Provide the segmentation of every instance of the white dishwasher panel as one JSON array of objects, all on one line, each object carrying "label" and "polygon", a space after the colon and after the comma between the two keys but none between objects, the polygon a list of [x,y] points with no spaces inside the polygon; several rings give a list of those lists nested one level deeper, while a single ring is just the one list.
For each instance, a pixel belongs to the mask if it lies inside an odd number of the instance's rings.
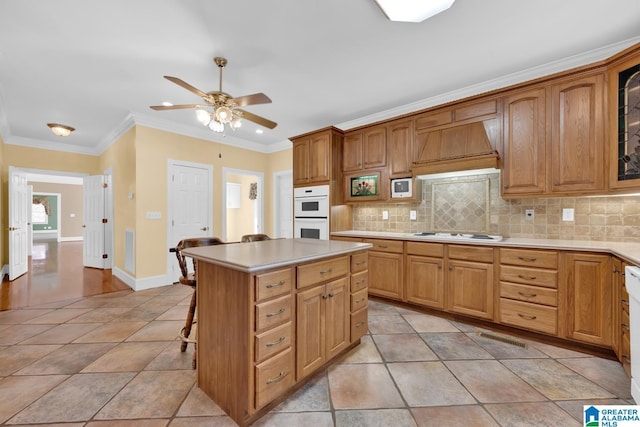
[{"label": "white dishwasher panel", "polygon": [[629,307],[630,321],[630,336],[631,358],[631,394],[637,405],[640,401],[640,267],[628,266],[625,269],[625,284],[630,297]]}]

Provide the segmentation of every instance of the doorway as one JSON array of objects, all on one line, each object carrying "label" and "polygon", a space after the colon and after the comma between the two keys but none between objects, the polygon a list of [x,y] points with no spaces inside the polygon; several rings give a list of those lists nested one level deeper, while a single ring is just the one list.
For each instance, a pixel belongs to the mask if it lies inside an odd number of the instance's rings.
[{"label": "doorway", "polygon": [[242,235],[264,233],[264,174],[260,172],[227,168],[223,168],[223,205],[222,209],[223,215],[223,240],[230,242],[239,242]]},{"label": "doorway", "polygon": [[274,173],[274,237],[279,238],[293,238],[293,185],[292,170]]}]

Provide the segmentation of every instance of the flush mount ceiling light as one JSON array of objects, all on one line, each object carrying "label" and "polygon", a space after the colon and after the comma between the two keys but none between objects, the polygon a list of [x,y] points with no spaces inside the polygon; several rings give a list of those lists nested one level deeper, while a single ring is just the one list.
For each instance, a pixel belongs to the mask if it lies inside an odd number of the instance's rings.
[{"label": "flush mount ceiling light", "polygon": [[446,10],[451,7],[455,0],[375,0],[384,13],[390,21],[409,22],[421,22],[437,14]]},{"label": "flush mount ceiling light", "polygon": [[55,135],[63,137],[69,136],[75,129],[72,127],[60,124],[52,123],[48,123],[47,125]]}]

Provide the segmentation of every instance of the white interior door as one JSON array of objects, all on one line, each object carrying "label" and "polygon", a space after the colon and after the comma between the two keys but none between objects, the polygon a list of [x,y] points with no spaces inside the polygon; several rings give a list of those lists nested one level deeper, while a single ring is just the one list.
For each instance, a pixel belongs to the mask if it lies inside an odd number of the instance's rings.
[{"label": "white interior door", "polygon": [[[174,247],[181,239],[188,238],[213,236],[212,224],[213,220],[213,193],[212,189],[213,169],[210,165],[170,161],[168,167],[168,205],[167,209],[168,235],[167,248]],[[179,272],[176,257],[167,250],[168,256],[167,260],[169,279],[174,282],[179,276]]]},{"label": "white interior door", "polygon": [[274,214],[275,232],[275,237],[286,238],[293,238],[293,182],[291,170],[286,172],[275,174],[275,210]]},{"label": "white interior door", "polygon": [[108,177],[101,175],[96,176],[88,176],[83,178],[84,221],[83,224],[83,266],[104,269],[110,265],[109,255],[105,245],[106,228],[108,220],[106,209],[106,191],[108,184]]},{"label": "white interior door", "polygon": [[33,186],[28,184],[27,208],[27,235],[28,233],[27,240],[28,256],[32,256],[33,250],[33,227],[32,223],[33,213]]},{"label": "white interior door", "polygon": [[28,271],[28,239],[29,235],[28,230],[30,220],[28,217],[29,207],[32,202],[29,197],[29,189],[27,183],[27,174],[11,166],[9,168],[9,276],[9,280],[13,280],[22,275]]}]

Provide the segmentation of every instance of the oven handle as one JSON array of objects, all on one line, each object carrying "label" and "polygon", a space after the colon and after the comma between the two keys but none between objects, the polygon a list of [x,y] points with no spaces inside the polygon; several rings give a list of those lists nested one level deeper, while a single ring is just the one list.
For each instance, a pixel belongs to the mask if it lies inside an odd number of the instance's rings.
[{"label": "oven handle", "polygon": [[304,222],[306,220],[311,220],[315,221],[320,220],[325,220],[329,217],[325,216],[296,216],[293,221],[300,220]]}]

